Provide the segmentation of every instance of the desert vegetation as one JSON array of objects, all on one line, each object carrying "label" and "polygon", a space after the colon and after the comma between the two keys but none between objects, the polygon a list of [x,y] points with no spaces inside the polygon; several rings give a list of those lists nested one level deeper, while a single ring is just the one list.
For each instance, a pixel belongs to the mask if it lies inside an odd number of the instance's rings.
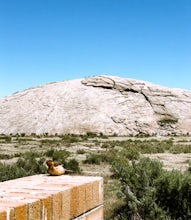
[{"label": "desert vegetation", "polygon": [[[63,164],[68,169],[73,171],[72,175],[96,175],[103,176],[104,180],[104,220],[143,219],[149,220],[160,219],[191,219],[191,137],[164,137],[159,139],[155,137],[146,137],[143,135],[140,137],[109,137],[102,134],[97,135],[89,132],[85,135],[77,135],[73,134],[58,136],[60,135],[49,136],[47,133],[41,136],[33,134],[26,136],[25,134],[9,135],[0,135],[0,181],[4,181],[25,176],[42,173],[46,173],[45,160],[52,159]],[[171,159],[173,163],[173,167],[168,166],[162,155],[167,155],[167,160]],[[184,155],[183,160],[178,164],[178,160]]]}]

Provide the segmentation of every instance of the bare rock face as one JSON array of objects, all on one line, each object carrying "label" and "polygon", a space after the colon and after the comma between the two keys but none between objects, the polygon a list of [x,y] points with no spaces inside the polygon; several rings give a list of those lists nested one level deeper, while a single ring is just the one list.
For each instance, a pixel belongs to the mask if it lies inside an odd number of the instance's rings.
[{"label": "bare rock face", "polygon": [[47,84],[16,93],[10,96],[0,99],[0,134],[16,134],[14,133],[37,134],[67,134],[71,133],[84,134],[88,132],[101,133],[108,135],[116,134],[121,135],[153,134],[168,135],[173,134],[178,135],[191,133],[191,92],[179,89],[172,89],[137,80],[110,76],[96,76],[88,78]]}]

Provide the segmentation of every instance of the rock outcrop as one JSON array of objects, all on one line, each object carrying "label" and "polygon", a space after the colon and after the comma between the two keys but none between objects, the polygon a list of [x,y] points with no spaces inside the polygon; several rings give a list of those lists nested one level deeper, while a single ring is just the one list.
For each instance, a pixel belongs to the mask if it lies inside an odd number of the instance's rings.
[{"label": "rock outcrop", "polygon": [[101,133],[108,135],[134,135],[143,134],[178,135],[191,133],[191,92],[180,89],[172,89],[146,82],[132,79],[109,76],[96,76],[83,79],[51,83],[28,89],[0,99],[0,134],[16,134],[14,133],[37,134],[66,134],[71,133],[84,134],[88,132]]}]

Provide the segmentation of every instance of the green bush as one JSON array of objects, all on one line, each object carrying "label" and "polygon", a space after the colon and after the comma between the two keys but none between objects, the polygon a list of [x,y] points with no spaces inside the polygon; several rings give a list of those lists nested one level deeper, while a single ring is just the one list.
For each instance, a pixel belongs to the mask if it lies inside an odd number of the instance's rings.
[{"label": "green bush", "polygon": [[26,154],[25,154],[21,157],[18,160],[15,164],[9,165],[0,163],[0,181],[4,181],[12,179],[20,178],[21,177],[28,176],[36,174],[46,173],[46,168],[44,165],[44,158],[36,158],[36,154],[30,153]]},{"label": "green bush", "polygon": [[176,145],[172,146],[169,150],[169,152],[174,154],[187,153],[191,153],[191,145]]},{"label": "green bush", "polygon": [[39,141],[43,144],[48,144],[53,145],[51,144],[56,144],[60,143],[60,140],[50,139],[43,139]]},{"label": "green bush", "polygon": [[11,142],[12,138],[11,136],[1,135],[0,136],[0,140],[3,140],[5,142],[9,142],[7,143]]},{"label": "green bush", "polygon": [[12,158],[12,156],[8,154],[0,154],[0,159],[8,159]]},{"label": "green bush", "polygon": [[94,138],[98,136],[96,133],[92,132],[87,132],[86,135],[88,138]]},{"label": "green bush", "polygon": [[118,154],[121,155],[126,158],[130,160],[135,160],[139,159],[140,155],[141,154],[137,151],[139,150],[133,149],[128,149],[130,150],[126,149],[124,149]]},{"label": "green bush", "polygon": [[102,143],[101,148],[103,148],[107,149],[111,147],[109,143]]},{"label": "green bush", "polygon": [[83,163],[91,164],[95,164],[100,165],[101,162],[112,163],[112,162],[115,158],[117,153],[117,150],[113,149],[109,149],[111,150],[102,151],[104,152],[94,153],[90,153],[86,156],[86,160],[83,161]]},{"label": "green bush", "polygon": [[79,135],[69,134],[71,135],[66,135],[62,136],[62,141],[65,143],[72,143],[79,142],[81,139]]},{"label": "green bush", "polygon": [[130,162],[123,156],[118,156],[112,165],[112,171],[114,172],[114,176],[120,180],[121,184],[121,190],[124,196],[126,203],[126,207],[120,212],[121,219],[133,219],[156,220],[177,219],[181,220],[186,219],[191,219],[191,178],[190,174],[183,174],[179,171],[166,171],[162,168],[162,164],[156,160],[152,160],[148,158],[142,158],[138,161],[132,160],[134,161]]},{"label": "green bush", "polygon": [[87,152],[83,149],[79,149],[75,152],[78,154],[85,154]]},{"label": "green bush", "polygon": [[44,158],[36,159],[33,157],[25,157],[23,158],[19,158],[17,162],[16,161],[16,166],[18,167],[25,172],[25,176],[33,175],[37,174],[41,174],[46,172],[46,167],[44,165],[44,160],[45,162]]},{"label": "green bush", "polygon": [[71,153],[69,151],[65,150],[56,150],[52,148],[51,149],[45,152],[45,156],[50,157],[51,157],[53,161],[56,161],[65,165],[67,159],[70,155]]},{"label": "green bush", "polygon": [[110,141],[103,143],[109,145],[111,149],[112,148],[117,147],[121,147],[127,150],[129,150],[138,151],[138,152],[143,154],[148,153],[164,153],[165,151],[171,149],[169,148],[173,146],[173,141],[169,139],[169,140],[162,141],[158,141],[155,139],[147,140],[149,141],[143,140],[134,140],[128,139],[130,140],[120,141]]},{"label": "green bush", "polygon": [[48,157],[52,157],[55,151],[52,147],[51,149],[47,150],[45,153],[46,156]]},{"label": "green bush", "polygon": [[17,165],[8,165],[1,163],[0,164],[0,182],[5,181],[12,179],[13,179],[26,176],[26,174],[25,170],[21,169],[22,168],[15,166]]},{"label": "green bush", "polygon": [[175,118],[166,117],[158,121],[159,126],[160,125],[165,124],[175,124],[179,121],[177,120],[179,119]]},{"label": "green bush", "polygon": [[65,163],[66,159],[70,156],[71,153],[69,151],[65,150],[54,150],[52,157],[53,161],[56,161],[61,163]]},{"label": "green bush", "polygon": [[111,163],[109,164],[111,164],[115,158],[117,153],[117,150],[115,149],[108,149],[110,150],[106,149],[108,150],[102,152],[97,156],[99,157],[101,162]]},{"label": "green bush", "polygon": [[71,170],[71,171],[76,173],[80,173],[81,171],[78,161],[75,159],[70,159],[66,164],[66,169]]},{"label": "green bush", "polygon": [[95,154],[91,153],[87,155],[85,161],[84,159],[83,163],[88,164],[93,164],[100,165],[101,161],[100,156],[99,154]]},{"label": "green bush", "polygon": [[[43,162],[47,159],[43,157],[43,153],[30,152],[26,152],[20,156],[17,162],[11,165],[8,165],[0,163],[0,181],[6,181],[6,180],[18,178],[32,175],[46,173],[47,169]],[[75,173],[79,173],[81,172],[78,161],[74,159],[68,159],[69,155],[70,157],[70,152],[69,152],[65,150],[57,150],[51,149],[46,152],[45,151],[45,156],[52,157],[53,160],[63,164],[65,168],[71,170]]]},{"label": "green bush", "polygon": [[172,219],[191,219],[191,175],[182,174],[181,172],[175,170],[171,172],[163,172],[163,176],[162,174],[157,180],[156,185],[156,192],[157,204],[168,212]]}]

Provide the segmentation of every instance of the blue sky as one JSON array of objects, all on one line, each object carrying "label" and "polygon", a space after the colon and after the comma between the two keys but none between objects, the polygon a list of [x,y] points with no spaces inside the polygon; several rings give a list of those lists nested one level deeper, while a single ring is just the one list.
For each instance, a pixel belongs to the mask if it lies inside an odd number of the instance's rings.
[{"label": "blue sky", "polygon": [[27,88],[45,83],[79,78],[83,78],[88,76],[105,74],[137,79],[148,81],[165,86],[185,89],[190,90],[191,78],[191,0],[0,0],[0,97],[2,97]]}]

